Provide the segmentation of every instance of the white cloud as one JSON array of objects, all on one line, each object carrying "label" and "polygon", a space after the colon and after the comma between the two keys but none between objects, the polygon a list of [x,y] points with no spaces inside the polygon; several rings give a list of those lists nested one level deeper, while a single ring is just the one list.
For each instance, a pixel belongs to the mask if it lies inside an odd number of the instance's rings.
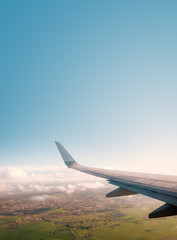
[{"label": "white cloud", "polygon": [[62,186],[57,186],[59,187],[55,187],[60,191],[66,191],[66,187]]},{"label": "white cloud", "polygon": [[81,188],[80,189],[84,191],[84,190],[91,189],[98,189],[103,188],[106,186],[102,183],[97,181],[98,182],[88,182],[80,183],[77,185]]},{"label": "white cloud", "polygon": [[12,167],[10,167],[6,169],[1,176],[3,178],[23,178],[28,176],[27,172],[24,171],[18,168]]},{"label": "white cloud", "polygon": [[40,195],[38,196],[32,196],[30,199],[30,200],[35,201],[44,201],[52,197],[48,195]]},{"label": "white cloud", "polygon": [[70,184],[67,186],[67,190],[66,188],[67,193],[71,193],[76,192],[74,191],[78,188],[77,187],[71,184]]},{"label": "white cloud", "polygon": [[55,166],[46,166],[42,167],[28,166],[30,167],[24,166],[26,167],[14,167],[0,168],[0,178],[1,180],[0,193],[4,194],[29,193],[47,193],[59,191],[65,192],[71,194],[76,191],[84,191],[88,189],[97,189],[102,188],[105,186],[102,179],[98,181],[99,178],[94,177],[89,175],[65,168],[58,168]]}]

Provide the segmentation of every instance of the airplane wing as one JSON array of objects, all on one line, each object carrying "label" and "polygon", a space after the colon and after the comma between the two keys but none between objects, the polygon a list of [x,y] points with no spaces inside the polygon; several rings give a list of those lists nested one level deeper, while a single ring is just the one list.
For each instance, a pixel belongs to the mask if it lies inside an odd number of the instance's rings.
[{"label": "airplane wing", "polygon": [[164,217],[168,216],[177,215],[177,176],[159,175],[155,174],[139,173],[130,172],[114,170],[108,170],[99,168],[95,168],[83,166],[77,163],[61,144],[62,143],[56,142],[56,144],[63,159],[65,163],[68,167],[76,170],[82,172],[99,177],[104,178],[111,184],[120,187],[107,194],[106,197],[115,197],[135,194],[139,193],[165,202],[165,204],[149,214],[149,218],[153,218]]}]

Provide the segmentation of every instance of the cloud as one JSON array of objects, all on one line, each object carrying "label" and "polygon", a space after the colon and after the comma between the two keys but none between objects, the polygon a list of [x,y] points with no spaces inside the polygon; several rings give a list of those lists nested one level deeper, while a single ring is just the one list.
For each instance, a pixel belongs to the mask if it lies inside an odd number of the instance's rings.
[{"label": "cloud", "polygon": [[3,178],[23,178],[28,176],[27,172],[24,171],[20,169],[14,167],[10,167],[6,169],[1,176]]},{"label": "cloud", "polygon": [[76,192],[74,191],[78,188],[77,187],[71,184],[70,184],[67,186],[67,190],[66,188],[67,193],[71,193]]},{"label": "cloud", "polygon": [[41,195],[37,196],[32,196],[30,199],[30,200],[35,201],[44,201],[49,199],[52,198],[51,196],[47,195]]},{"label": "cloud", "polygon": [[103,188],[106,186],[102,183],[97,181],[98,182],[89,182],[79,183],[78,185],[82,191],[89,189],[98,189]]},{"label": "cloud", "polygon": [[0,177],[1,181],[0,192],[2,195],[6,194],[8,195],[24,193],[38,193],[42,194],[54,192],[64,192],[68,194],[72,194],[76,191],[84,191],[88,189],[97,189],[105,187],[102,179],[98,181],[98,178],[91,176],[72,170],[64,168],[60,168],[55,166],[46,166],[42,167],[34,166],[28,166],[30,167],[24,166],[26,167],[14,167],[0,168]]}]

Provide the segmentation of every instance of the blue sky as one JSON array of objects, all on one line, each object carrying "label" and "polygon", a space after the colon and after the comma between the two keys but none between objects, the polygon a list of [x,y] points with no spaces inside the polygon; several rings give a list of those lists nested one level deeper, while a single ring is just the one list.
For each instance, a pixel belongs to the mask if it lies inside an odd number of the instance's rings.
[{"label": "blue sky", "polygon": [[0,25],[1,33],[0,44],[1,48],[0,91],[0,161],[2,165],[41,165],[50,164],[63,166],[53,141],[57,140],[62,142],[76,159],[84,164],[95,166],[107,166],[133,170],[151,170],[156,172],[177,173],[177,103],[177,1],[91,1],[0,1]]}]

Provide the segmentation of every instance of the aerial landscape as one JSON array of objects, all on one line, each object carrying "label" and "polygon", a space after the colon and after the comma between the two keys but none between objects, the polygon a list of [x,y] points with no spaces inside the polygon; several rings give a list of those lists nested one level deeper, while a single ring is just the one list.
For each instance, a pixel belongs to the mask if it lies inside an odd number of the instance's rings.
[{"label": "aerial landscape", "polygon": [[173,240],[177,239],[176,230],[176,226],[177,216],[173,216],[159,219],[149,219],[147,214],[162,205],[162,202],[139,194],[135,195],[120,197],[106,198],[106,194],[116,188],[110,185],[107,181],[69,169],[61,168],[57,168],[57,166],[45,166],[40,168],[36,167],[36,169],[28,167],[14,168],[16,167],[0,168],[1,189],[0,204],[0,239],[7,240],[11,240],[22,239],[26,240],[31,239],[37,240],[62,239],[118,239],[156,239]]},{"label": "aerial landscape", "polygon": [[165,218],[158,220],[149,220],[146,213],[159,205],[159,201],[150,200],[145,197],[136,196],[125,198],[125,197],[117,199],[106,199],[104,194],[107,189],[106,188],[101,190],[78,191],[73,194],[63,194],[63,192],[53,193],[49,195],[27,196],[29,197],[19,196],[10,200],[1,200],[0,223],[0,239],[25,239],[43,240],[56,239],[107,239],[154,239],[173,240],[177,239],[176,232],[176,226],[177,217]]},{"label": "aerial landscape", "polygon": [[177,0],[171,0],[66,0],[0,0],[0,127],[0,240],[92,240],[177,240]]}]

